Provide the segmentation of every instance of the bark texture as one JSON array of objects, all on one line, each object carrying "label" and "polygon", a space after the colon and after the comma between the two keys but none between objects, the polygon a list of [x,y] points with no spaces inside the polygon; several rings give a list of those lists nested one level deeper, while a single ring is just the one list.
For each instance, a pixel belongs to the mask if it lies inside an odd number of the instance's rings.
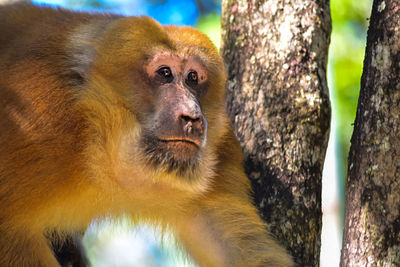
[{"label": "bark texture", "polygon": [[345,225],[341,262],[341,266],[400,266],[400,2],[396,0],[374,0],[368,35],[366,53],[359,100],[354,131],[351,142],[347,183]]},{"label": "bark texture", "polygon": [[254,189],[255,203],[258,207],[261,215],[269,225],[269,229],[279,242],[285,246],[294,258],[297,266],[319,266],[320,237],[321,229],[321,181],[324,158],[327,145],[330,120],[330,108],[326,76],[327,55],[331,29],[329,0],[284,0],[244,1],[224,0],[223,4],[222,25],[223,40],[222,53],[227,65],[228,79],[226,103],[235,132],[241,144],[245,157],[245,167]]}]

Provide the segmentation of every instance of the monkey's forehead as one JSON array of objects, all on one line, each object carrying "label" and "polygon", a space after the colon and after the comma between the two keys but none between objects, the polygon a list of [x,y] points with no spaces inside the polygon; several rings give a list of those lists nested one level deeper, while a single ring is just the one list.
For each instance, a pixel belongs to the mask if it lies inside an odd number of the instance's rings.
[{"label": "monkey's forehead", "polygon": [[206,54],[210,57],[220,57],[218,51],[218,50],[212,42],[207,35],[192,27],[186,26],[181,27],[179,26],[174,26],[168,25],[163,27],[168,37],[175,46],[180,50],[185,51],[189,54]]},{"label": "monkey's forehead", "polygon": [[164,61],[164,60],[177,63],[182,64],[188,63],[189,61],[193,61],[198,63],[202,65],[202,67],[205,67],[205,62],[202,61],[202,60],[197,53],[191,52],[190,49],[178,50],[172,50],[158,49],[154,51],[153,50],[153,54],[151,58],[151,61]]},{"label": "monkey's forehead", "polygon": [[192,27],[188,26],[183,26],[165,25],[163,27],[168,36],[173,40],[178,41],[176,42],[181,43],[184,45],[191,45],[202,46],[206,48],[208,48],[212,50],[216,50],[216,47],[208,37],[207,35],[196,29]]}]

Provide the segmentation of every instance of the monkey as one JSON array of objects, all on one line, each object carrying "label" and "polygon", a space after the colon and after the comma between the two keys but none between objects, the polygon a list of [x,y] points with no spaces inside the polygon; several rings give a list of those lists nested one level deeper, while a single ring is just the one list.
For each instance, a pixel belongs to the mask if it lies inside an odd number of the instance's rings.
[{"label": "monkey", "polygon": [[74,12],[58,8],[40,7],[29,4],[0,5],[0,258],[0,266],[60,266],[53,252],[48,236],[57,236],[60,242],[75,233],[84,232],[91,222],[126,215],[135,223],[141,222],[171,230],[192,259],[200,266],[292,266],[292,260],[284,248],[270,235],[252,203],[250,184],[243,170],[243,156],[230,124],[224,105],[226,76],[224,63],[217,50],[208,37],[194,28],[163,25],[148,17],[128,17],[112,14]]}]

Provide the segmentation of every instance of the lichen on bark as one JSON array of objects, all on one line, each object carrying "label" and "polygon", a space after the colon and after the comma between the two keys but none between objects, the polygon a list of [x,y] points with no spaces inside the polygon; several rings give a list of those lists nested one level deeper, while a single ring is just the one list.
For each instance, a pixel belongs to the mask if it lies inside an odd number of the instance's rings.
[{"label": "lichen on bark", "polygon": [[226,103],[235,132],[241,144],[245,157],[245,168],[252,183],[255,194],[255,202],[258,206],[262,217],[269,223],[270,232],[290,251],[298,266],[319,266],[319,258],[321,222],[321,182],[323,162],[327,144],[330,119],[330,109],[326,79],[326,61],[331,29],[329,5],[329,1],[274,0],[264,1],[228,1],[223,1],[222,27],[223,35],[222,53],[227,65],[228,79]]}]

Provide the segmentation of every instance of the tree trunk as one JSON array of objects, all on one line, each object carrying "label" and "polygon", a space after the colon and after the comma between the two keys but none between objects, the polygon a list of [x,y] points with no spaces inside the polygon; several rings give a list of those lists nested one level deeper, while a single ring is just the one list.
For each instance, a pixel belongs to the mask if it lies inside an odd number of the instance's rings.
[{"label": "tree trunk", "polygon": [[269,225],[269,230],[289,251],[294,258],[297,266],[319,266],[321,222],[321,181],[324,158],[327,145],[330,120],[330,109],[326,79],[326,71],[327,55],[331,29],[329,1],[313,0],[283,0],[245,1],[224,0],[223,5],[222,24],[223,38],[222,53],[228,67],[227,107],[236,134],[241,144],[245,157],[245,169],[253,185],[255,201],[261,215]]},{"label": "tree trunk", "polygon": [[367,42],[366,54],[354,132],[351,141],[346,197],[346,206],[344,236],[341,262],[341,266],[400,266],[400,100],[400,3],[396,0],[374,0]]}]

